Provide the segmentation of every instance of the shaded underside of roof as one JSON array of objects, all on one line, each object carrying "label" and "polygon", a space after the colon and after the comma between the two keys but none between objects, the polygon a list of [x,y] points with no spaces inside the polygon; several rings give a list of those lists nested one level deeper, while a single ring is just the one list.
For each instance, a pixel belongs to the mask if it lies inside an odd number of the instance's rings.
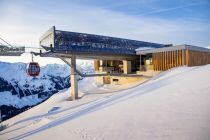
[{"label": "shaded underside of roof", "polygon": [[97,54],[102,54],[107,55],[105,54],[120,55],[136,55],[135,49],[142,47],[161,48],[165,46],[162,44],[153,43],[140,41],[126,39],[110,37],[106,36],[95,35],[82,33],[69,32],[65,31],[55,30],[55,45],[54,47],[55,51],[64,52],[72,52],[76,53]]}]

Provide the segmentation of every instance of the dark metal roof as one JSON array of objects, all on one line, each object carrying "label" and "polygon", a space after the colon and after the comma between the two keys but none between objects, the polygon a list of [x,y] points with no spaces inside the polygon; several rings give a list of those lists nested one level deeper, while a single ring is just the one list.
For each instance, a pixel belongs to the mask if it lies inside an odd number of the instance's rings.
[{"label": "dark metal roof", "polygon": [[140,41],[125,39],[112,37],[104,36],[89,34],[82,33],[70,32],[65,31],[55,30],[55,41],[54,50],[60,52],[65,52],[70,53],[68,52],[81,53],[89,53],[100,54],[125,55],[136,55],[135,49],[139,48],[140,47],[144,47],[161,48],[165,46],[162,44],[153,43]]}]

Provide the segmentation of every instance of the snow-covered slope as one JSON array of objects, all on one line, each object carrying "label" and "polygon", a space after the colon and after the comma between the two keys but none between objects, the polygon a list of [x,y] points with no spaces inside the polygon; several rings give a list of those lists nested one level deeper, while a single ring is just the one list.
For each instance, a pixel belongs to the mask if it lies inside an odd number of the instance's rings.
[{"label": "snow-covered slope", "polygon": [[0,73],[0,105],[3,119],[14,116],[16,114],[47,99],[48,98],[53,94],[65,88],[68,88],[70,85],[69,81],[70,69],[67,65],[64,65],[52,64],[41,67],[41,72],[39,76],[35,78],[27,76],[26,72],[26,68],[27,64],[23,63],[8,63],[0,62],[0,68],[1,66]]},{"label": "snow-covered slope", "polygon": [[[42,102],[47,99],[52,95],[60,90],[70,87],[70,68],[68,65],[52,64],[47,64],[41,67],[41,71],[39,76],[35,78],[27,76],[26,71],[27,63],[10,63],[0,62],[0,106],[2,113],[3,120],[13,116],[37,104]],[[79,63],[85,72],[92,71],[90,63],[85,63],[85,61]],[[82,77],[77,77],[80,79]]]},{"label": "snow-covered slope", "polygon": [[[108,140],[112,139],[117,140],[130,139],[128,140],[144,139],[169,140],[167,139],[184,140],[188,139],[193,140],[209,140],[210,136],[210,108],[210,82],[210,65],[205,66],[197,67],[183,67],[177,68],[164,72],[145,83],[134,88],[115,93],[105,94],[96,94],[84,96],[80,99],[76,101],[69,101],[65,100],[69,97],[69,90],[65,90],[54,95],[47,101],[19,115],[2,123],[6,129],[0,132],[0,139],[27,139],[31,140],[42,139],[71,139]],[[79,83],[83,85],[91,82],[81,80]]]}]

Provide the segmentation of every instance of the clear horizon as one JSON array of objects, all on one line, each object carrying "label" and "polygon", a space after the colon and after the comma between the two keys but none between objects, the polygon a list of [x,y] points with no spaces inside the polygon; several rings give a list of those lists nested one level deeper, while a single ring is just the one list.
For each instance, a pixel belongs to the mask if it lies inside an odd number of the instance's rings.
[{"label": "clear horizon", "polygon": [[38,0],[34,1],[30,0],[27,1],[23,0],[15,1],[17,0],[1,0],[0,5],[1,11],[0,15],[1,19],[0,26],[0,37],[4,38],[7,41],[14,45],[21,45],[38,47],[38,40],[41,35],[52,26],[56,26],[57,29],[78,32],[118,37],[158,43],[186,44],[204,47],[210,46],[210,38],[209,40],[210,32],[210,0],[180,0],[176,1],[156,0],[126,0],[105,0],[107,1],[87,0],[58,0],[52,1],[48,0],[44,1]]}]

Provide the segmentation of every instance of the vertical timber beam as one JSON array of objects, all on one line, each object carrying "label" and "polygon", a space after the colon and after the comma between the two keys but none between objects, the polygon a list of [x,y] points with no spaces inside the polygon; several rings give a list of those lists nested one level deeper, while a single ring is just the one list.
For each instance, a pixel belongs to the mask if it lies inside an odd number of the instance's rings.
[{"label": "vertical timber beam", "polygon": [[162,71],[162,52],[160,52],[160,71]]},{"label": "vertical timber beam", "polygon": [[166,71],[168,66],[167,65],[167,58],[168,60],[167,55],[167,50],[165,53],[165,69]]},{"label": "vertical timber beam", "polygon": [[131,61],[123,60],[123,68],[124,74],[128,74],[131,73]]},{"label": "vertical timber beam", "polygon": [[77,57],[73,56],[71,58],[71,78],[70,76],[71,80],[71,99],[74,100],[78,99],[78,85],[77,81],[76,66],[76,58]]},{"label": "vertical timber beam", "polygon": [[154,53],[154,70],[157,71],[157,55],[158,54]]},{"label": "vertical timber beam", "polygon": [[169,70],[171,67],[171,51],[169,51]]},{"label": "vertical timber beam", "polygon": [[156,72],[157,70],[157,55],[158,54],[154,53],[154,61],[155,59],[154,64],[154,68]]},{"label": "vertical timber beam", "polygon": [[161,52],[159,52],[158,55],[159,65],[158,63],[159,69],[160,72],[161,70]]},{"label": "vertical timber beam", "polygon": [[162,53],[162,71],[164,71],[164,65],[165,67],[164,62],[164,50]]},{"label": "vertical timber beam", "polygon": [[155,53],[152,53],[152,59],[153,69],[155,72]]},{"label": "vertical timber beam", "polygon": [[173,51],[171,51],[171,63],[170,70],[173,66]]},{"label": "vertical timber beam", "polygon": [[187,48],[186,53],[186,65],[189,66],[189,50]]},{"label": "vertical timber beam", "polygon": [[179,66],[183,65],[182,64],[182,50],[179,50]]},{"label": "vertical timber beam", "polygon": [[170,69],[170,51],[168,51],[168,69]]},{"label": "vertical timber beam", "polygon": [[168,51],[164,52],[165,64],[165,70],[167,70],[167,52]]},{"label": "vertical timber beam", "polygon": [[174,66],[174,51],[172,51],[172,69]]},{"label": "vertical timber beam", "polygon": [[180,60],[179,55],[179,50],[176,50],[176,67],[180,66],[179,65],[179,58]]},{"label": "vertical timber beam", "polygon": [[182,65],[185,66],[186,53],[184,49],[182,51]]},{"label": "vertical timber beam", "polygon": [[158,55],[159,65],[158,63],[159,67],[159,71],[161,71],[161,52],[159,52]]},{"label": "vertical timber beam", "polygon": [[172,51],[172,69],[174,66],[174,51]]},{"label": "vertical timber beam", "polygon": [[162,71],[164,71],[164,52],[162,52]]}]

